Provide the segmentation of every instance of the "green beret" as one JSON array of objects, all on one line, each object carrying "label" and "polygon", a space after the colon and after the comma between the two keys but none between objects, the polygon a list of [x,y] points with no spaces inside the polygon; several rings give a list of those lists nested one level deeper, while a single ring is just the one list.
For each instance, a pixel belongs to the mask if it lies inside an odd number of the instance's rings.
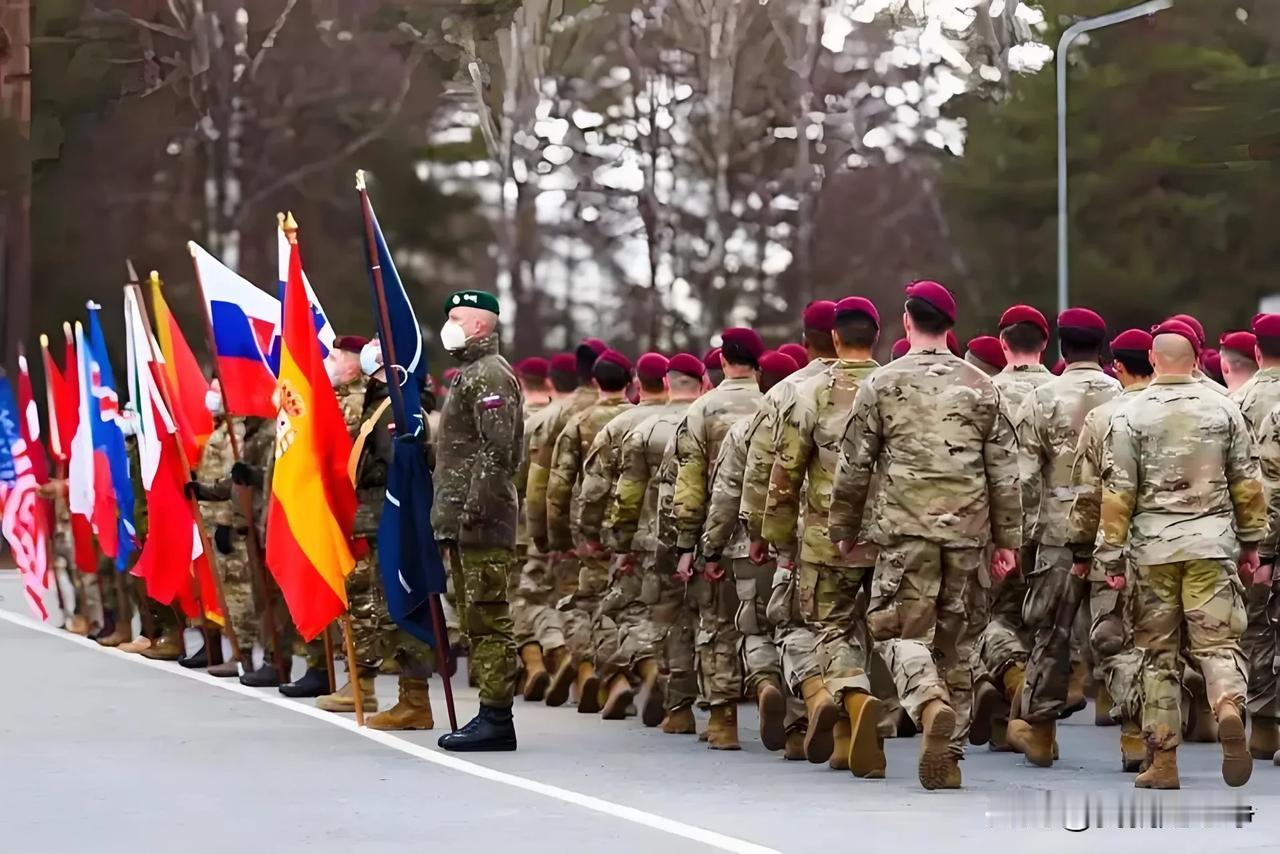
[{"label": "green beret", "polygon": [[492,312],[496,315],[500,314],[500,305],[497,297],[492,294],[479,290],[469,289],[453,293],[447,298],[444,309],[446,314],[453,308],[461,306],[477,308]]}]

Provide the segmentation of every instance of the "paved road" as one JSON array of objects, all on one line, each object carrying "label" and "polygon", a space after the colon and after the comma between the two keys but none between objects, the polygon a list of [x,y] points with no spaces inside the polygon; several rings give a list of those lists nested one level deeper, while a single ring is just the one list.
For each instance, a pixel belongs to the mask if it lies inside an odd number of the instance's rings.
[{"label": "paved road", "polygon": [[[1119,843],[1133,851],[1275,850],[1280,832],[1280,769],[1260,762],[1248,788],[1230,793],[1218,779],[1216,746],[1191,744],[1180,756],[1184,790],[1157,797],[1169,816],[1174,806],[1250,804],[1257,814],[1245,829],[1063,832],[1059,814],[1050,829],[1029,830],[1021,844],[988,818],[988,809],[1080,803],[1087,795],[1111,805],[1135,796],[1130,777],[1116,770],[1114,729],[1097,729],[1079,715],[1061,730],[1063,761],[1048,770],[1027,767],[1014,757],[974,750],[964,763],[965,791],[924,793],[914,780],[914,741],[890,741],[888,780],[863,782],[825,768],[781,761],[755,741],[753,715],[743,706],[743,752],[711,753],[688,737],[663,736],[634,722],[610,723],[539,705],[518,705],[519,752],[457,759],[437,752],[432,733],[389,736],[356,732],[349,721],[279,697],[118,653],[30,627],[15,578],[3,572],[0,588],[0,850],[20,852],[257,851],[285,852],[463,850],[670,852],[724,850],[762,852],[877,851],[983,852],[1017,843],[1021,850],[1084,851]],[[463,720],[477,707],[474,692],[461,685],[457,692]],[[394,701],[395,679],[382,676],[377,691],[384,704]],[[444,719],[441,690],[434,686],[438,717]],[[1025,811],[1024,818],[1038,826],[1042,818]]]}]

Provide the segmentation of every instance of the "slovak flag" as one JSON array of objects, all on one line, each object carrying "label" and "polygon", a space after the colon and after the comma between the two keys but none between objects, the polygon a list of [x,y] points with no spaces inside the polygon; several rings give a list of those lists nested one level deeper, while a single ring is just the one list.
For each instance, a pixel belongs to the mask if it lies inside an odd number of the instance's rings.
[{"label": "slovak flag", "polygon": [[[302,276],[314,327],[317,333],[322,358],[327,356],[337,335],[322,308],[307,276],[304,270]],[[278,274],[277,287],[281,302],[283,302],[289,267],[290,245],[282,224],[278,224],[277,231],[278,255]],[[281,340],[281,327],[277,326],[269,352],[268,360],[274,374],[279,375]]]},{"label": "slovak flag", "polygon": [[267,360],[280,322],[281,302],[235,273],[194,242],[189,242],[188,246],[194,262],[212,328],[225,411],[229,414],[274,419],[277,410],[273,400],[276,384],[275,374]]}]

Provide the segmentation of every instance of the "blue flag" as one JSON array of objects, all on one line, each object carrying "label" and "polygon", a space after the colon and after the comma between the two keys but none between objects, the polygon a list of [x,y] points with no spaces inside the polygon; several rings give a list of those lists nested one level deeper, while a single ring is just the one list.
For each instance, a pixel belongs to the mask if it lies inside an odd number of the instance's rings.
[{"label": "blue flag", "polygon": [[[427,372],[421,330],[366,194],[362,194],[363,213],[370,228],[366,229],[366,257],[377,256],[390,328],[383,328],[373,269],[369,275],[374,298],[374,312],[384,355],[387,383],[397,383],[400,393],[390,395],[396,431],[392,463],[388,470],[386,499],[377,534],[378,560],[390,616],[401,628],[434,647],[436,643],[432,627],[431,594],[445,593],[446,575],[430,523],[433,494],[432,480],[422,442],[427,428],[420,403]],[[396,364],[390,364],[390,352],[395,354]],[[367,245],[370,230],[374,246]]]},{"label": "blue flag", "polygon": [[98,309],[91,306],[88,319],[89,376],[80,379],[85,383],[96,406],[97,420],[90,423],[95,456],[104,455],[108,464],[112,491],[117,505],[118,535],[115,563],[118,571],[126,571],[138,546],[134,524],[134,497],[117,393],[103,333],[98,318]]},{"label": "blue flag", "polygon": [[5,495],[17,484],[17,473],[12,451],[19,437],[19,426],[16,401],[8,378],[0,371],[0,497]]}]

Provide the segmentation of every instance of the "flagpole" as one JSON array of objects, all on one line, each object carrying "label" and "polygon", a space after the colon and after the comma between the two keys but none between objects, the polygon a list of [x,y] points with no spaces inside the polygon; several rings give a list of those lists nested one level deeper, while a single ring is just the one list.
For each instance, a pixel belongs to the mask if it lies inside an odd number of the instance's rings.
[{"label": "flagpole", "polygon": [[[54,547],[57,521],[57,490],[54,489],[55,499],[38,499],[47,521],[46,551],[49,570],[57,596],[58,605],[65,625],[68,618],[62,589],[56,566],[56,551]],[[61,453],[60,444],[54,424],[56,417],[56,412],[52,407],[51,385],[48,381],[48,366],[51,356],[48,350],[48,336],[42,333],[39,338],[42,352],[42,363],[46,376],[46,399],[47,419],[50,425],[49,438],[52,443],[56,476],[60,473],[61,463],[58,459]],[[20,358],[23,353],[23,346],[20,341],[17,346]],[[43,447],[38,447],[37,452],[44,453]]]},{"label": "flagpole", "polygon": [[327,668],[327,673],[329,684],[329,693],[334,694],[337,690],[334,658],[335,654],[333,646],[333,641],[331,631],[331,626],[326,626],[323,633],[324,651]]},{"label": "flagpole", "polygon": [[[285,652],[274,619],[274,603],[268,587],[264,554],[258,541],[256,520],[252,505],[252,497],[249,490],[233,482],[232,489],[242,513],[248,521],[247,546],[250,568],[260,595],[264,633],[271,641],[276,660],[276,666],[283,682],[290,682],[292,667],[292,655]],[[226,397],[226,384],[223,380],[220,372],[212,324],[199,267],[195,262],[194,244],[188,242],[188,248],[192,258],[196,284],[204,307],[201,313],[204,319],[206,346],[210,354],[213,373],[223,390],[224,410]],[[239,464],[243,461],[242,449],[235,431],[229,424],[228,430],[234,461]],[[224,416],[230,421],[232,416],[228,413]]]},{"label": "flagpole", "polygon": [[[95,565],[92,572],[99,595],[98,609],[103,621],[100,625],[99,629],[105,628],[106,612],[105,604],[106,600],[106,592],[100,569],[101,555],[95,548]],[[87,379],[80,371],[79,359],[82,355],[81,348],[83,329],[81,322],[76,321],[76,347],[77,363],[75,367],[77,378],[77,389],[79,397],[93,392],[85,387]],[[71,331],[69,323],[63,322],[64,334],[71,341]],[[84,572],[77,561],[73,561],[76,565],[77,571]],[[73,533],[73,551],[77,549],[74,543],[74,530]],[[86,593],[86,607],[88,602]],[[80,407],[77,400],[77,409]]]},{"label": "flagpole", "polygon": [[349,610],[342,614],[341,623],[344,639],[348,679],[352,687],[357,726],[363,727],[365,723],[363,704],[363,690],[360,684],[359,667],[356,661],[353,640],[353,630]]},{"label": "flagpole", "polygon": [[[186,499],[204,552],[208,557],[218,603],[224,617],[224,632],[230,644],[233,657],[238,661],[241,657],[241,651],[227,607],[219,571],[220,564],[212,548],[203,525],[199,523],[200,515],[196,499],[188,495]],[[145,325],[144,333],[152,364],[160,364],[152,334],[154,328],[139,284],[135,281],[126,285],[126,289],[132,289]],[[201,598],[193,561],[190,573],[195,592],[195,597],[201,611],[201,622],[206,644],[206,655],[211,661],[214,655],[211,643],[212,635],[208,625],[207,611]],[[164,373],[160,372],[158,387],[164,405],[177,422],[176,410],[173,405]],[[184,472],[191,472],[192,468],[186,454],[185,443],[180,440],[175,443]],[[128,266],[132,275],[132,263]],[[152,276],[158,276],[153,270]]]},{"label": "flagpole", "polygon": [[[363,170],[356,170],[356,188],[360,196],[365,235],[379,316],[380,341],[384,356],[383,361],[388,386],[393,398],[399,402],[399,410],[407,419],[409,415],[400,385],[392,367],[399,364],[396,358],[380,263],[378,256],[369,199]],[[443,684],[451,731],[457,731],[456,713],[451,684],[448,636],[443,625],[442,613],[438,594],[431,591],[428,595],[428,607],[431,616],[433,632],[436,638],[436,653]]]}]

